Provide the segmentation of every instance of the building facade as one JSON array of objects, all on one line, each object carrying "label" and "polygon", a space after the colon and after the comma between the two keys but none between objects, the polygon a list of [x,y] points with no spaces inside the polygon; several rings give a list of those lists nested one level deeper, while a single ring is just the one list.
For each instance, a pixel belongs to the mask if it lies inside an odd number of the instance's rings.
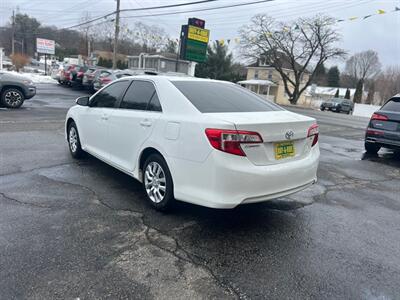
[{"label": "building facade", "polygon": [[194,76],[195,68],[196,63],[188,61],[181,60],[177,60],[176,54],[168,53],[150,54],[142,53],[136,56],[128,56],[128,68],[133,69],[142,69],[153,70],[159,72],[176,72]]},{"label": "building facade", "polygon": [[[261,60],[258,60],[257,62],[250,65],[246,67],[247,71],[247,75],[246,80],[239,82],[238,83],[247,88],[271,101],[276,103],[285,105],[290,104],[288,95],[286,94],[283,81],[278,71],[272,66],[267,64]],[[288,67],[283,69],[289,77],[294,80],[294,71]],[[304,92],[300,97],[297,103],[301,105],[302,104],[306,104],[307,99]],[[302,82],[301,89],[309,79],[309,74],[305,73],[301,81]]]}]

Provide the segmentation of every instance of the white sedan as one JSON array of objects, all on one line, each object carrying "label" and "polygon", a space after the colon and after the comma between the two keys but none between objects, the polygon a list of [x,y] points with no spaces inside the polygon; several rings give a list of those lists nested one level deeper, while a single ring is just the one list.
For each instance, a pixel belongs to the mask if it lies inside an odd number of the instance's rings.
[{"label": "white sedan", "polygon": [[166,210],[177,200],[214,208],[233,208],[241,204],[261,202],[295,193],[315,183],[319,158],[318,129],[315,119],[290,112],[233,83],[204,79],[167,76],[142,75],[133,77],[126,77],[111,83],[90,97],[77,98],[77,104],[68,111],[66,118],[66,135],[72,157],[79,158],[86,152],[142,182],[148,200],[156,209]]}]

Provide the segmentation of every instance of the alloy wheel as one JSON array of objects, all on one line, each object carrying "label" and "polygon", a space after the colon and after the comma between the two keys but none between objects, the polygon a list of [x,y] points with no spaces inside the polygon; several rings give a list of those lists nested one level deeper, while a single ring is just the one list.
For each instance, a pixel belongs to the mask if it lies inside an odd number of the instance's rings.
[{"label": "alloy wheel", "polygon": [[161,166],[156,162],[152,161],[147,165],[144,178],[145,184],[145,189],[147,194],[151,201],[155,203],[160,203],[164,199],[166,192],[166,180],[165,173]]},{"label": "alloy wheel", "polygon": [[69,143],[71,151],[74,153],[77,151],[78,145],[78,141],[77,132],[75,128],[75,127],[72,126],[70,129],[69,134]]},{"label": "alloy wheel", "polygon": [[15,91],[7,91],[4,97],[4,101],[11,107],[15,107],[19,105],[22,101],[22,98],[21,94]]}]

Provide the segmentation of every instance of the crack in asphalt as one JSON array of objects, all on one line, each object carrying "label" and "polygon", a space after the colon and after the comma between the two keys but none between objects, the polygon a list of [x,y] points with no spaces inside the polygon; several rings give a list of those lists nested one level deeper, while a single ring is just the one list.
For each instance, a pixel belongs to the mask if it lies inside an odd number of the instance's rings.
[{"label": "crack in asphalt", "polygon": [[[225,290],[228,294],[233,295],[238,299],[247,299],[246,295],[230,284],[222,280],[216,275],[212,269],[204,263],[197,262],[193,257],[194,256],[198,258],[198,256],[192,254],[181,246],[177,239],[158,229],[152,226],[145,221],[145,215],[142,213],[129,208],[117,208],[110,205],[100,198],[94,190],[84,185],[51,178],[44,175],[40,175],[54,181],[79,187],[91,193],[95,200],[103,206],[110,210],[117,211],[127,212],[135,214],[145,228],[144,235],[147,242],[151,245],[174,256],[177,259],[189,263],[206,270],[214,280],[219,287]],[[171,239],[175,242],[175,249],[173,250],[169,249],[158,244],[152,238],[150,234],[150,230],[152,230]],[[179,251],[183,252],[186,257],[179,254]]]},{"label": "crack in asphalt", "polygon": [[0,192],[0,194],[2,197],[2,198],[10,201],[15,202],[21,205],[26,205],[41,208],[53,208],[52,206],[48,206],[36,203],[29,202],[25,202],[9,196],[2,192]]},{"label": "crack in asphalt", "polygon": [[12,172],[8,173],[0,174],[0,177],[11,176],[19,174],[29,173],[40,170],[50,169],[56,167],[70,165],[81,165],[81,163],[71,162],[67,162],[69,163],[65,163],[57,164],[49,166],[33,168],[28,170]]}]

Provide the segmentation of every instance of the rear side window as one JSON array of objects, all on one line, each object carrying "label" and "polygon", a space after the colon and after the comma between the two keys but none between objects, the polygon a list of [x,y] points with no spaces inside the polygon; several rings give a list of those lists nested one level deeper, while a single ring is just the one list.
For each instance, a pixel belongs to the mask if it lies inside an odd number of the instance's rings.
[{"label": "rear side window", "polygon": [[214,113],[237,112],[251,112],[272,111],[283,110],[282,108],[260,97],[246,89],[236,85],[218,82],[196,81],[172,81],[173,85],[202,113]]},{"label": "rear side window", "polygon": [[91,99],[90,106],[93,107],[100,107],[111,108],[115,106],[115,104],[120,98],[126,90],[129,84],[129,81],[120,81],[112,84],[108,86],[101,91],[95,96]]},{"label": "rear side window", "polygon": [[386,111],[400,112],[400,98],[392,98],[380,109]]},{"label": "rear side window", "polygon": [[128,89],[122,101],[121,100],[120,108],[140,110],[148,110],[161,111],[161,107],[158,99],[154,85],[151,82],[134,80]]}]

